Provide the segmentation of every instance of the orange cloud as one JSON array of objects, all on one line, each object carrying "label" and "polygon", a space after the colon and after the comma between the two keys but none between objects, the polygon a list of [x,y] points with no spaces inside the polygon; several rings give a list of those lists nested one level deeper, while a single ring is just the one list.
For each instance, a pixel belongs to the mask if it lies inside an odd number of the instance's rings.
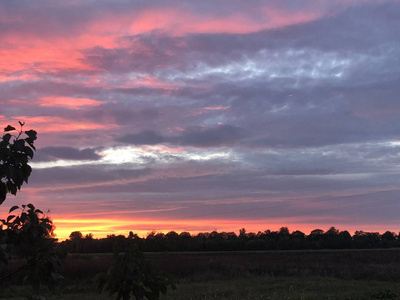
[{"label": "orange cloud", "polygon": [[78,109],[82,107],[89,106],[98,106],[102,104],[102,102],[95,100],[87,98],[82,98],[60,97],[45,97],[40,99],[39,98],[38,102],[40,106],[49,107],[63,107],[71,109]]}]

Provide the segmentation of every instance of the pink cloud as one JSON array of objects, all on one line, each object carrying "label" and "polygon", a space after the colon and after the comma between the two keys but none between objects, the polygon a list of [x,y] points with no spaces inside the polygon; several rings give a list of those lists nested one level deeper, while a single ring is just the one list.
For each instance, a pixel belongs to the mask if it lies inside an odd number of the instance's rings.
[{"label": "pink cloud", "polygon": [[39,105],[45,107],[62,107],[70,109],[78,109],[82,107],[88,107],[99,106],[103,103],[102,102],[95,100],[87,98],[81,98],[61,97],[45,97],[38,100]]},{"label": "pink cloud", "polygon": [[[231,33],[240,34],[282,27],[300,23],[312,21],[322,16],[322,12],[308,11],[284,11],[269,7],[260,8],[261,17],[255,18],[248,12],[239,12],[221,17],[208,14],[201,15],[181,8],[172,8],[167,10],[155,9],[146,9],[137,13],[129,10],[125,13],[118,13],[112,12],[103,14],[87,21],[84,25],[84,30],[78,31],[75,35],[63,33],[48,36],[44,39],[38,33],[32,34],[26,29],[22,29],[18,32],[10,32],[2,35],[2,45],[0,45],[0,54],[2,58],[0,65],[0,73],[7,74],[19,71],[30,72],[50,72],[59,73],[63,71],[98,71],[95,66],[85,63],[83,51],[90,48],[99,47],[106,49],[124,46],[124,42],[120,38],[126,36],[147,33],[159,30],[175,36],[196,33]],[[156,85],[165,86],[165,83],[154,81],[154,78],[138,78],[142,85]],[[147,52],[146,47],[141,44],[141,48],[135,48],[131,51],[140,52]],[[15,79],[29,80],[33,77],[19,76],[15,76]],[[0,75],[0,81],[5,81],[4,75]],[[29,23],[35,24],[35,20],[31,19]]]},{"label": "pink cloud", "polygon": [[117,125],[104,124],[100,124],[89,122],[85,122],[73,121],[69,119],[65,119],[60,117],[42,116],[30,117],[32,116],[16,116],[11,119],[9,123],[16,123],[20,120],[22,121],[27,120],[30,122],[26,124],[26,127],[32,128],[41,133],[58,132],[64,132],[85,130],[106,129],[115,128]]},{"label": "pink cloud", "polygon": [[229,110],[230,108],[230,106],[216,106],[214,107],[205,107],[202,109],[207,110]]},{"label": "pink cloud", "polygon": [[192,113],[189,114],[189,116],[195,116],[202,115],[208,112],[213,111],[225,111],[230,109],[230,106],[225,106],[219,105],[221,106],[209,107],[204,107],[200,109],[198,109]]},{"label": "pink cloud", "polygon": [[137,34],[154,31],[165,31],[177,36],[193,33],[232,33],[239,34],[255,32],[262,30],[278,28],[291,25],[312,21],[322,16],[322,13],[312,11],[308,12],[289,12],[268,7],[263,7],[262,10],[264,17],[261,19],[255,19],[250,15],[243,13],[236,13],[226,16],[218,17],[207,15],[197,15],[182,9],[157,10],[159,9],[148,10],[141,13],[133,20],[130,26],[130,34]]}]

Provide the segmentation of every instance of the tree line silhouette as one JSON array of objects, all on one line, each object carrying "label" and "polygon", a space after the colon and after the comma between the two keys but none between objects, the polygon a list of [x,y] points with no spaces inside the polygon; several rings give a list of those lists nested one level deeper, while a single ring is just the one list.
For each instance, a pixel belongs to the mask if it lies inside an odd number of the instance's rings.
[{"label": "tree line silhouette", "polygon": [[158,252],[169,251],[173,252],[186,251],[246,251],[269,250],[301,250],[324,249],[358,249],[391,248],[400,247],[400,236],[388,230],[384,233],[374,232],[357,231],[352,235],[346,230],[340,231],[333,226],[326,231],[319,229],[312,230],[308,235],[298,230],[291,232],[287,227],[283,227],[278,231],[266,230],[258,233],[248,232],[244,228],[240,229],[239,234],[232,232],[220,232],[214,231],[210,232],[200,233],[193,235],[188,232],[184,232],[178,233],[172,230],[166,234],[154,231],[147,234],[147,236],[142,238],[131,231],[128,236],[111,234],[104,238],[94,239],[92,234],[88,234],[84,237],[80,231],[73,231],[68,239],[60,243],[71,253],[108,253],[112,252],[114,247],[130,243],[135,243],[140,250],[148,252]]}]

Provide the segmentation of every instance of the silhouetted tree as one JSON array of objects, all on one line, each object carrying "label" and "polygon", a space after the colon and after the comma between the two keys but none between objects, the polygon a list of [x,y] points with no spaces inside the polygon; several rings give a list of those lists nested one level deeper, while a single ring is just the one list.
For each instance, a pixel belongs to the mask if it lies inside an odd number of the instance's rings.
[{"label": "silhouetted tree", "polygon": [[289,230],[287,227],[281,227],[278,233],[280,239],[281,238],[289,238],[290,235]]},{"label": "silhouetted tree", "polygon": [[154,300],[159,299],[160,294],[166,294],[169,287],[175,290],[175,286],[168,275],[158,270],[150,261],[145,258],[143,253],[128,239],[129,243],[125,246],[119,243],[114,246],[114,263],[109,269],[107,273],[102,273],[97,276],[96,281],[100,290],[106,289],[110,295],[117,294],[117,300],[128,300],[132,295],[137,300],[145,300],[143,299]]},{"label": "silhouetted tree", "polygon": [[387,248],[394,247],[396,243],[396,237],[395,233],[388,231],[387,231],[381,235],[382,246],[383,248]]},{"label": "silhouetted tree", "polygon": [[316,230],[312,230],[309,236],[308,235],[309,240],[317,241],[321,240],[324,234],[324,231],[320,229],[314,229]]},{"label": "silhouetted tree", "polygon": [[246,231],[246,229],[245,228],[241,228],[239,231],[239,238],[244,239],[242,238],[247,238]]},{"label": "silhouetted tree", "polygon": [[380,234],[377,232],[372,232],[356,231],[353,237],[353,240],[356,248],[376,248],[379,246],[380,242]]},{"label": "silhouetted tree", "polygon": [[343,249],[346,248],[352,248],[353,244],[353,240],[352,237],[349,232],[345,230],[346,231],[343,231],[339,232],[339,241],[338,239],[339,248]]},{"label": "silhouetted tree", "polygon": [[388,231],[387,231],[383,234],[382,234],[381,238],[383,239],[381,240],[391,241],[395,241],[396,238],[395,233]]},{"label": "silhouetted tree", "polygon": [[73,241],[74,240],[78,240],[82,239],[83,236],[81,232],[79,231],[74,231],[69,235],[69,239]]},{"label": "silhouetted tree", "polygon": [[4,202],[8,193],[15,195],[17,194],[24,182],[27,183],[32,170],[28,163],[33,157],[35,149],[34,143],[37,137],[37,134],[35,130],[23,131],[24,122],[19,122],[21,130],[17,131],[16,128],[10,125],[4,128],[4,133],[0,142],[0,205]]},{"label": "silhouetted tree", "polygon": [[95,238],[93,238],[93,234],[91,233],[89,233],[85,235],[84,239],[87,240],[91,241]]},{"label": "silhouetted tree", "polygon": [[294,230],[290,236],[292,239],[303,240],[306,238],[305,232],[304,234],[302,231],[296,230],[295,232]]}]

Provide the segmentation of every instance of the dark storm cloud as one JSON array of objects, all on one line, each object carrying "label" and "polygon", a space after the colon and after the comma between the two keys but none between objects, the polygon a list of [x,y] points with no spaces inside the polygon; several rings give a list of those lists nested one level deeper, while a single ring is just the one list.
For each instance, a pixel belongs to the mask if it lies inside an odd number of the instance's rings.
[{"label": "dark storm cloud", "polygon": [[98,160],[102,157],[96,153],[96,149],[87,148],[85,149],[78,149],[71,147],[46,147],[44,148],[39,148],[35,157],[35,161],[51,161],[59,159],[66,160]]}]

